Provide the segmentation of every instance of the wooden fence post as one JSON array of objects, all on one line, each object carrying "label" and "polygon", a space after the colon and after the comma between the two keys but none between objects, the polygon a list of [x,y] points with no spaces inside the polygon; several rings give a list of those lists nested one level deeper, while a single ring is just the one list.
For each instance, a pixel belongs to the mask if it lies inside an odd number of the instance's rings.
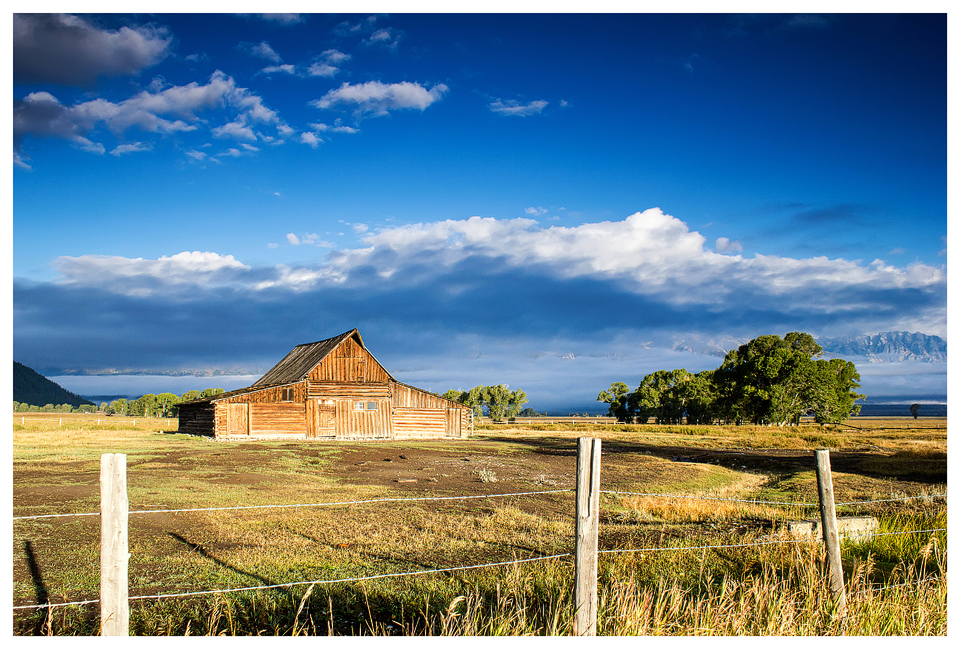
[{"label": "wooden fence post", "polygon": [[574,599],[575,611],[573,630],[575,636],[596,636],[598,598],[597,593],[599,501],[601,440],[593,438],[579,438],[577,458],[575,571]]},{"label": "wooden fence post", "polygon": [[128,501],[126,485],[126,456],[122,454],[108,454],[101,455],[101,581],[100,590],[101,636],[129,636],[128,585]]},{"label": "wooden fence post", "polygon": [[830,588],[835,601],[838,613],[842,615],[846,613],[846,603],[843,572],[841,557],[829,454],[829,449],[821,449],[815,451],[819,501],[824,545],[825,545]]}]

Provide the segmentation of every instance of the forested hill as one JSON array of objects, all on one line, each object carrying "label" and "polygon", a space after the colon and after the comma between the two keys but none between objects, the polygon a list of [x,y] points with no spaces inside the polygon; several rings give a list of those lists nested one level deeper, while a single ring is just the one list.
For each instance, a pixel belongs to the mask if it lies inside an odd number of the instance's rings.
[{"label": "forested hill", "polygon": [[27,366],[14,361],[13,366],[13,400],[19,402],[42,407],[47,404],[61,405],[68,404],[76,408],[82,405],[95,405],[80,396],[66,390],[56,383],[46,378]]}]

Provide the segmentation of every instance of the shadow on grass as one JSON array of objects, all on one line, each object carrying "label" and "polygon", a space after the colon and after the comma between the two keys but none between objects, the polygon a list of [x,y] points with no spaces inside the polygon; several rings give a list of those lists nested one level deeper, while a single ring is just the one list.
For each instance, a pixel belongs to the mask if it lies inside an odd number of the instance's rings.
[{"label": "shadow on grass", "polygon": [[[805,449],[778,449],[774,451],[759,449],[719,449],[603,439],[602,450],[604,457],[634,454],[645,455],[673,461],[694,461],[774,474],[789,474],[815,469],[814,451]],[[901,451],[890,455],[878,452],[831,450],[831,467],[834,472],[848,473],[874,478],[894,478],[925,484],[945,484],[947,480],[947,454],[939,451],[924,453]],[[537,436],[514,437],[503,435],[485,435],[486,439],[537,454],[576,457],[576,439],[567,437]]]}]

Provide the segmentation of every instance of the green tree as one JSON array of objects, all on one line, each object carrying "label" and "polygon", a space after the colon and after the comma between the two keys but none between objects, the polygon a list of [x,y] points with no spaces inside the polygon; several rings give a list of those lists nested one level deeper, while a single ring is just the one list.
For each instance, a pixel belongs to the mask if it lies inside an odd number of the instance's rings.
[{"label": "green tree", "polygon": [[192,401],[201,398],[201,392],[198,390],[192,390],[186,392],[180,396],[178,402],[181,403]]},{"label": "green tree", "polygon": [[168,392],[156,395],[156,400],[157,416],[164,417],[172,417],[177,411],[178,396]]},{"label": "green tree", "polygon": [[458,401],[462,404],[469,407],[473,410],[474,418],[478,421],[483,415],[484,400],[483,398],[484,386],[476,386],[468,391],[462,392]]},{"label": "green tree", "polygon": [[859,414],[860,406],[854,403],[865,396],[856,392],[860,385],[860,377],[853,363],[842,359],[815,360],[809,407],[817,423],[839,423],[852,415]]},{"label": "green tree", "polygon": [[97,409],[95,405],[89,404],[84,404],[79,407],[79,411],[82,413],[95,413]]},{"label": "green tree", "polygon": [[629,397],[631,393],[626,383],[622,382],[613,382],[608,390],[600,391],[596,401],[608,404],[608,415],[615,417],[621,422],[630,422],[635,415],[634,409],[631,405]]},{"label": "green tree", "polygon": [[128,402],[126,398],[121,398],[110,402],[108,407],[110,412],[120,415],[126,415],[128,408]]},{"label": "green tree", "polygon": [[822,349],[808,333],[791,332],[782,339],[775,335],[759,336],[727,354],[722,365],[715,371],[714,378],[718,392],[718,401],[725,412],[736,421],[747,420],[757,424],[768,423],[783,424],[796,422],[802,414],[811,410],[816,386],[817,374],[813,358],[822,354]]},{"label": "green tree", "polygon": [[911,414],[916,420],[918,417],[921,406],[917,403],[914,403],[909,408]]},{"label": "green tree", "polygon": [[484,386],[482,394],[483,402],[487,407],[490,418],[497,422],[504,419],[511,400],[511,392],[506,385],[500,384],[493,386]]},{"label": "green tree", "polygon": [[442,398],[451,400],[456,402],[460,402],[460,399],[464,393],[463,391],[454,389],[450,389],[442,394],[438,395]]}]

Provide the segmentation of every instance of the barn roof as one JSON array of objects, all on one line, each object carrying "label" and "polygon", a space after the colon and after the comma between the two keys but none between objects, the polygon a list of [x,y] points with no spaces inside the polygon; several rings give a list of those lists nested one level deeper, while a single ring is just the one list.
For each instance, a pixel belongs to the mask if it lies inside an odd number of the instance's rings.
[{"label": "barn roof", "polygon": [[298,345],[283,359],[250,387],[264,387],[270,385],[293,383],[302,380],[335,349],[346,340],[353,337],[362,348],[366,349],[357,329],[355,328],[338,336],[315,342]]}]

